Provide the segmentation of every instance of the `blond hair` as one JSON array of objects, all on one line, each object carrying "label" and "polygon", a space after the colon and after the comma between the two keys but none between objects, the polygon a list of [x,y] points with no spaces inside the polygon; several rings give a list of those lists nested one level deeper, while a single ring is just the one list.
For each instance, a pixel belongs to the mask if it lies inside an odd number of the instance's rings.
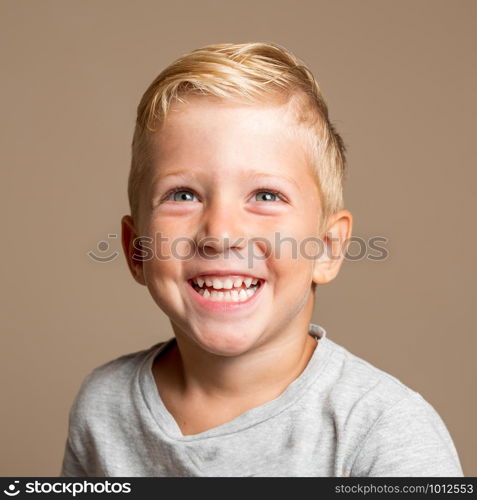
[{"label": "blond hair", "polygon": [[157,130],[155,126],[163,123],[172,104],[177,101],[184,102],[183,97],[189,94],[211,96],[225,99],[244,100],[257,104],[277,96],[292,104],[296,123],[304,134],[305,140],[309,148],[310,158],[320,192],[324,219],[343,207],[343,182],[346,168],[345,147],[342,139],[329,120],[328,109],[318,84],[310,70],[302,62],[286,49],[274,43],[251,42],[247,43],[225,43],[208,45],[181,56],[161,72],[150,85],[143,95],[137,110],[137,119],[132,144],[132,158],[128,184],[128,194],[133,220],[137,221],[140,189],[151,159],[149,135]]}]

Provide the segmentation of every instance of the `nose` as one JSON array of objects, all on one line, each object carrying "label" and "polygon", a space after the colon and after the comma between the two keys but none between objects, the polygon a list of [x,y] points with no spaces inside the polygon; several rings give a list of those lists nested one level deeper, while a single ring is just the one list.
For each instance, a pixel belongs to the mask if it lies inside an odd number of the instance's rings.
[{"label": "nose", "polygon": [[237,206],[236,201],[234,204],[232,195],[227,197],[226,193],[222,193],[215,197],[208,206],[204,208],[201,222],[198,230],[196,234],[196,243],[199,250],[208,254],[214,253],[222,253],[232,248],[236,248],[240,249],[245,247],[246,242],[244,218]]}]

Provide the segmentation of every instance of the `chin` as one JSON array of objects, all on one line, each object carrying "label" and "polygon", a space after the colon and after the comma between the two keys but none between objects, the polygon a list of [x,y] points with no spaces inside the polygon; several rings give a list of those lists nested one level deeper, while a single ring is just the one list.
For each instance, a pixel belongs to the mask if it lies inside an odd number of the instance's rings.
[{"label": "chin", "polygon": [[250,350],[255,344],[258,339],[254,337],[257,335],[246,329],[246,334],[236,329],[228,331],[226,327],[216,330],[210,330],[198,332],[195,338],[196,343],[204,350],[210,353],[218,356],[231,357],[238,356]]}]

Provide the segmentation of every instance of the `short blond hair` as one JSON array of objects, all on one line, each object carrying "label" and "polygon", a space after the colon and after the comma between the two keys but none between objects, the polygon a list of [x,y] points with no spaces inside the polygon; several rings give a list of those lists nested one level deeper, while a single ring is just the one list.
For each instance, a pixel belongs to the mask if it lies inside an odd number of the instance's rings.
[{"label": "short blond hair", "polygon": [[157,130],[156,125],[163,123],[173,102],[184,102],[183,97],[190,94],[207,96],[258,103],[279,97],[287,102],[293,102],[296,122],[304,134],[320,193],[324,219],[343,207],[343,184],[346,168],[345,145],[329,119],[327,106],[317,82],[306,65],[286,49],[275,43],[252,42],[248,43],[225,43],[208,45],[190,52],[178,58],[158,75],[145,92],[138,106],[136,124],[132,144],[132,158],[128,184],[128,196],[133,220],[137,221],[140,198],[140,189],[151,160],[149,136]]}]

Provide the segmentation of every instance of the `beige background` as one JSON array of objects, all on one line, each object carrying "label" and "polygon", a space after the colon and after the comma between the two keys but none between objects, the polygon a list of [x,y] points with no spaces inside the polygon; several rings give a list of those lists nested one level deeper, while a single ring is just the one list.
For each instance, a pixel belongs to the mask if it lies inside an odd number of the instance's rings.
[{"label": "beige background", "polygon": [[[122,254],[109,264],[96,263],[86,255],[91,249],[104,256],[120,250],[120,243],[107,235],[120,232],[120,217],[128,211],[126,191],[135,108],[146,86],[165,66],[184,53],[205,44],[230,41],[273,41],[290,49],[310,66],[321,86],[330,108],[331,118],[347,143],[350,173],[346,190],[346,204],[355,216],[354,234],[365,238],[378,235],[388,238],[388,260],[346,262],[337,281],[320,290],[313,320],[327,328],[329,337],[421,393],[439,412],[454,438],[466,475],[477,475],[475,286],[475,166],[476,69],[475,62],[477,1],[458,1],[224,1],[30,1],[4,1],[0,3],[1,97],[1,195],[3,220],[1,357],[2,403],[0,475],[57,476],[61,465],[69,408],[83,378],[93,368],[120,355],[145,348],[172,335],[168,321],[145,290],[132,280]],[[96,245],[102,240],[109,241],[109,250],[101,254]]]}]

